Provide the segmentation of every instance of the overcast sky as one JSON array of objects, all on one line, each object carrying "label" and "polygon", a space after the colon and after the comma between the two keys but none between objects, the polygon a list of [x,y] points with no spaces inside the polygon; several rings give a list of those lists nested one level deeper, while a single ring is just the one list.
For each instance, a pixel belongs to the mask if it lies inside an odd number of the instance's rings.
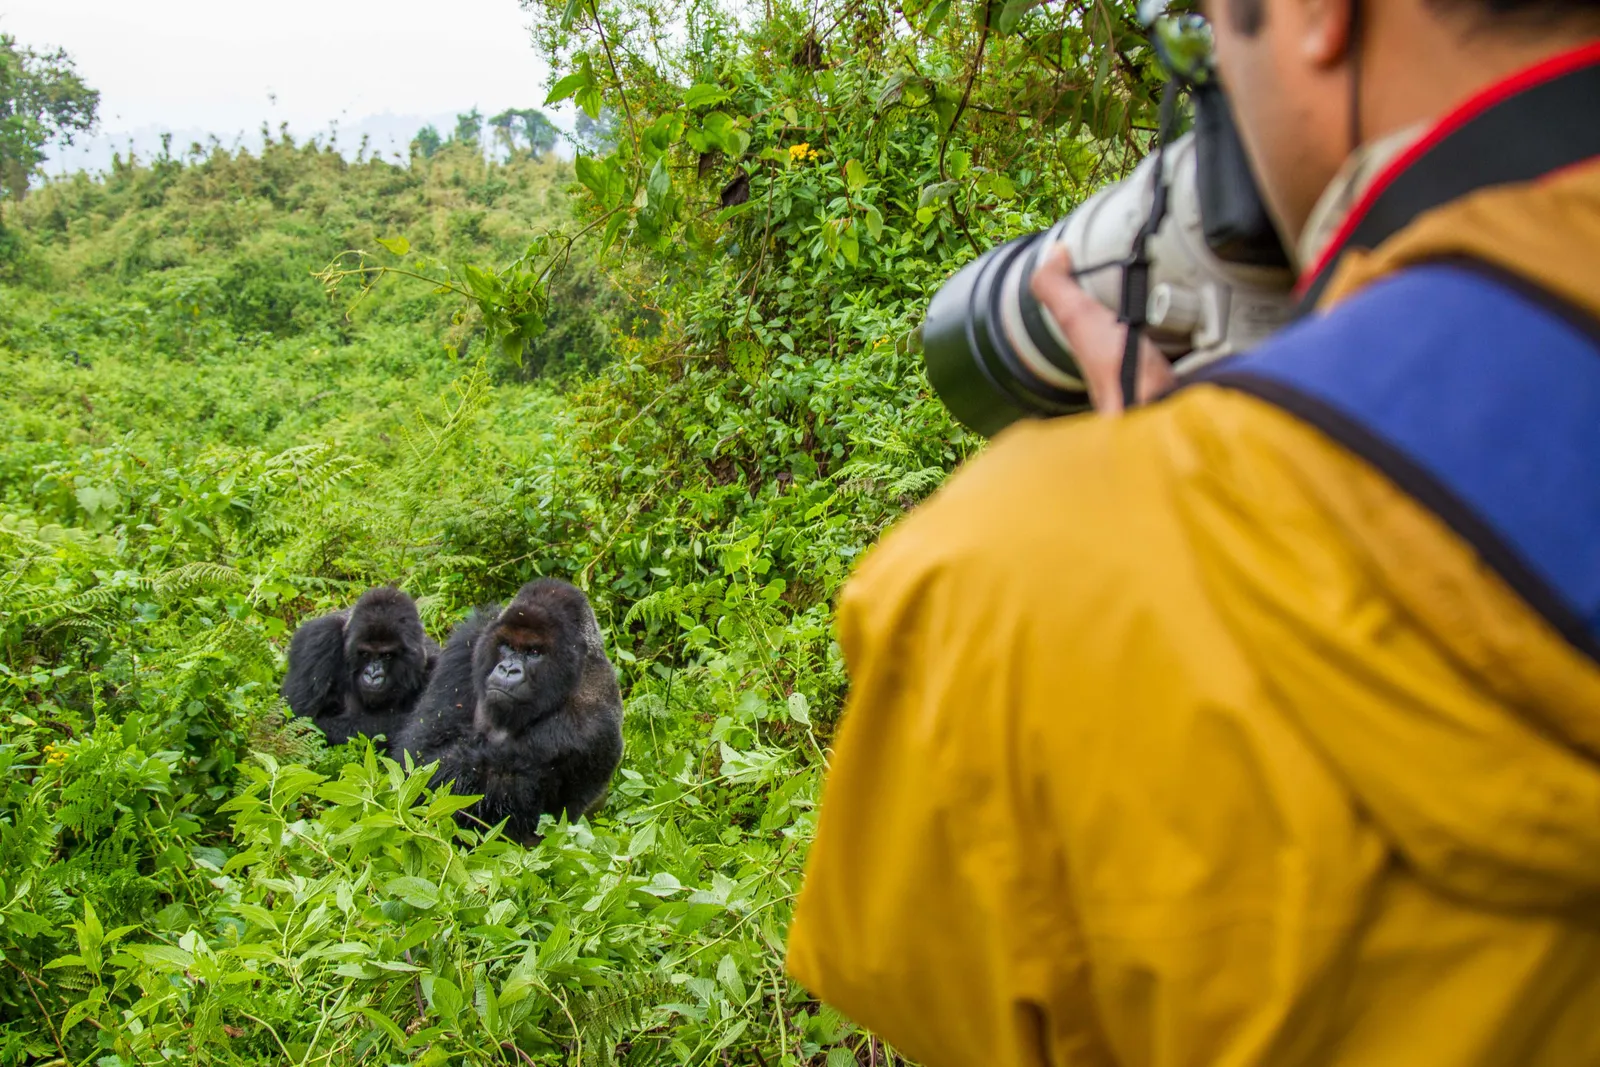
[{"label": "overcast sky", "polygon": [[[540,106],[547,75],[530,42],[529,19],[514,0],[280,0],[268,3],[231,0],[0,0],[0,30],[37,49],[66,47],[87,82],[101,91],[101,135],[93,146],[68,154],[76,163],[99,166],[133,134],[142,151],[158,129],[174,131],[177,150],[206,132],[230,142],[241,133],[252,147],[263,119],[275,127],[286,120],[301,137],[328,129],[330,121],[339,121],[341,146],[352,148],[366,131],[380,150],[405,145],[421,120],[438,121],[477,105],[487,114],[509,107]],[[54,172],[66,160],[60,157],[46,168]]]}]

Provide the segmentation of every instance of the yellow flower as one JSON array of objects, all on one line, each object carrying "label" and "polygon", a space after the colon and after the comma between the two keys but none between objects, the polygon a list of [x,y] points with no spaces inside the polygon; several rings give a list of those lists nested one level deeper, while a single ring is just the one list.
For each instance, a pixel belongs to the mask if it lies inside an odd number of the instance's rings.
[{"label": "yellow flower", "polygon": [[67,750],[52,743],[46,745],[43,751],[47,765],[56,766],[64,764],[68,755]]},{"label": "yellow flower", "polygon": [[806,141],[788,147],[791,163],[800,163],[820,158],[821,153],[813,148]]}]

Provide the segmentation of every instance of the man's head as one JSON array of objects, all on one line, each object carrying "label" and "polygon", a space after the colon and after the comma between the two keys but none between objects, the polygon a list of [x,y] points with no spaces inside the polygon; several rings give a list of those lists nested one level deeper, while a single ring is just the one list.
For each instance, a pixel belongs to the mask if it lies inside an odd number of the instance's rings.
[{"label": "man's head", "polygon": [[1600,34],[1600,0],[1204,0],[1216,39],[1218,65],[1268,202],[1286,236],[1297,236],[1316,202],[1351,150],[1353,128],[1367,141],[1437,117],[1478,90],[1522,68]]}]

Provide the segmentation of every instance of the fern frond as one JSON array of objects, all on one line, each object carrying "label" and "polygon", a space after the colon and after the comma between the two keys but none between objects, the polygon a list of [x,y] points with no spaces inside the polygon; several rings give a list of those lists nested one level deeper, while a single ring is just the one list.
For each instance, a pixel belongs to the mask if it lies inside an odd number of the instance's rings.
[{"label": "fern frond", "polygon": [[569,1003],[568,1007],[577,1028],[574,1038],[581,1038],[582,1067],[612,1067],[617,1063],[616,1046],[626,1036],[646,1028],[646,1020],[653,1009],[676,994],[675,987],[665,978],[652,972],[619,976],[607,984],[578,994]]},{"label": "fern frond", "polygon": [[225,565],[208,562],[193,562],[156,575],[149,583],[154,592],[164,597],[187,592],[200,587],[213,586],[235,587],[244,584],[246,578],[234,568]]}]

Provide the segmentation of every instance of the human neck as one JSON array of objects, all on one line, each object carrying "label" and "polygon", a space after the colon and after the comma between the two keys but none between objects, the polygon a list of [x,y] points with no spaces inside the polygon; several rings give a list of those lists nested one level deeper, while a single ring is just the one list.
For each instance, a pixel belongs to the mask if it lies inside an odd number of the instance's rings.
[{"label": "human neck", "polygon": [[[1437,48],[1423,47],[1402,57],[1376,50],[1362,62],[1372,68],[1362,77],[1362,140],[1326,188],[1295,237],[1296,265],[1302,270],[1315,261],[1354,203],[1391,161],[1451,111],[1479,93],[1542,62],[1588,44],[1600,43],[1600,35],[1594,32],[1526,40],[1506,33],[1493,40],[1484,32],[1462,40],[1459,28],[1454,38]],[[1393,39],[1393,30],[1382,39]]]},{"label": "human neck", "polygon": [[[1458,17],[1446,18],[1419,13],[1414,5],[1370,4],[1373,31],[1365,35],[1361,60],[1360,120],[1362,143],[1369,143],[1418,125],[1430,125],[1471,97],[1525,69],[1578,47],[1600,41],[1600,29],[1592,24],[1565,32],[1548,30],[1535,34],[1526,30],[1489,26],[1480,29]],[[1395,42],[1386,48],[1378,46],[1379,41]]]}]

